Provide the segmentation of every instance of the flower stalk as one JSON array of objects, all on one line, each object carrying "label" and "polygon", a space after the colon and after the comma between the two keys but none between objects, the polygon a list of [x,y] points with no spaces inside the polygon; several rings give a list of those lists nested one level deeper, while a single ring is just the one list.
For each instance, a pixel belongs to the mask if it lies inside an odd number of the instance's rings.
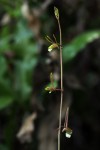
[{"label": "flower stalk", "polygon": [[[58,16],[59,16],[59,12],[57,8],[55,8],[55,13],[56,11],[55,16],[57,16],[56,18],[58,23],[59,29],[60,39],[60,43],[59,47],[60,51],[60,67],[61,81],[61,93],[60,106],[59,120],[59,124],[58,137],[58,150],[60,150],[60,144],[61,130],[61,122],[62,114],[62,110],[63,96],[63,65],[62,52],[62,32],[59,18]],[[58,15],[57,14],[58,11]]]},{"label": "flower stalk", "polygon": [[[48,36],[46,36],[46,40],[50,43],[52,44],[48,47],[48,51],[50,52],[54,49],[57,48],[60,52],[60,78],[61,76],[60,81],[60,88],[56,88],[54,85],[54,80],[53,75],[54,74],[50,73],[50,80],[51,84],[45,88],[46,91],[50,91],[48,92],[51,93],[54,91],[59,91],[61,94],[60,101],[60,105],[59,118],[58,137],[58,150],[60,150],[60,146],[61,132],[61,126],[62,128],[61,124],[62,116],[62,112],[63,96],[63,90],[64,92],[63,85],[63,65],[62,50],[62,33],[60,21],[59,16],[59,12],[58,8],[54,7],[54,12],[56,20],[57,19],[59,30],[59,36],[60,34],[59,40],[59,44],[57,41],[55,35],[53,35],[54,40],[53,40]],[[68,123],[68,121],[69,120],[67,119],[62,131],[63,132],[65,132],[65,136],[68,138],[70,138],[72,133],[72,130],[71,129],[67,127]],[[68,118],[68,112],[66,115],[67,117]],[[67,113],[69,109],[68,107],[67,111]]]}]

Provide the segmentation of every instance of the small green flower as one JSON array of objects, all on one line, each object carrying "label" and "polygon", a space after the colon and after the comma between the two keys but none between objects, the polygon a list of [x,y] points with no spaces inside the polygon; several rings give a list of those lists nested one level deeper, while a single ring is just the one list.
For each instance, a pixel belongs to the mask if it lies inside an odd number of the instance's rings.
[{"label": "small green flower", "polygon": [[46,87],[45,89],[46,91],[50,91],[50,87]]},{"label": "small green flower", "polygon": [[51,71],[50,76],[50,82],[45,88],[46,91],[50,91],[48,92],[51,93],[56,90],[57,84],[57,83],[58,82],[54,81],[53,74]]},{"label": "small green flower", "polygon": [[59,12],[58,8],[54,7],[54,12],[56,19],[59,19]]},{"label": "small green flower", "polygon": [[64,132],[65,132],[65,136],[68,138],[70,138],[72,134],[72,129],[71,129],[67,127],[68,128],[65,128],[61,131]]},{"label": "small green flower", "polygon": [[45,89],[47,92],[48,90],[50,94],[53,90],[53,88],[52,87],[46,87]]},{"label": "small green flower", "polygon": [[68,127],[65,133],[65,136],[68,138],[70,138],[72,134],[72,130],[69,128]]},{"label": "small green flower", "polygon": [[53,49],[58,48],[59,48],[58,45],[59,44],[54,43],[48,47],[48,51],[51,52]]}]

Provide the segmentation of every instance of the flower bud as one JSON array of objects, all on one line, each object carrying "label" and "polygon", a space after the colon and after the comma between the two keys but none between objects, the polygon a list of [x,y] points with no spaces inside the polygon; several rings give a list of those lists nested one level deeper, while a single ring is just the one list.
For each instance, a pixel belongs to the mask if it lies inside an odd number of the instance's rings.
[{"label": "flower bud", "polygon": [[57,20],[59,19],[59,12],[58,8],[54,7],[54,13]]}]

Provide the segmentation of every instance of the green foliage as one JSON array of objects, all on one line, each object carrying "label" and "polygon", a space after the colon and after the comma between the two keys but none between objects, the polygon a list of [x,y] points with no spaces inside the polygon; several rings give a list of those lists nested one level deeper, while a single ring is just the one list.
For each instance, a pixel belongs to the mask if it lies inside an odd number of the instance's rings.
[{"label": "green foliage", "polygon": [[0,97],[0,110],[7,107],[11,104],[12,104],[13,101],[13,97],[7,96],[2,96],[4,97]]},{"label": "green foliage", "polygon": [[8,148],[4,145],[0,144],[0,150],[8,150]]},{"label": "green foliage", "polygon": [[[26,106],[27,105],[27,110],[29,106],[25,103],[29,103],[30,101],[31,96],[31,92],[33,88],[32,81],[32,75],[34,71],[36,65],[38,61],[38,55],[37,51],[38,49],[37,44],[34,40],[34,34],[29,28],[27,24],[23,19],[20,12],[20,7],[18,7],[17,2],[15,6],[15,2],[14,5],[15,9],[11,6],[9,6],[13,4],[12,2],[8,5],[6,2],[6,0],[1,2],[3,7],[2,7],[11,18],[13,18],[13,22],[9,25],[9,24],[2,26],[1,30],[0,31],[0,112],[5,112],[7,119],[7,121],[4,127],[3,135],[0,135],[4,137],[5,144],[0,145],[0,150],[9,150],[13,149],[13,142],[16,135],[16,127],[18,131],[18,123],[17,121],[20,116],[19,115],[17,119],[17,113],[19,110],[22,106],[24,110]],[[5,5],[3,5],[4,3],[5,2]],[[16,104],[18,105],[13,105]]]},{"label": "green foliage", "polygon": [[[10,28],[10,27],[7,28],[3,27],[1,32],[0,49],[0,68],[1,66],[0,73],[0,110],[9,106],[16,100],[20,102],[24,100],[29,100],[32,89],[32,74],[37,63],[38,58],[37,57],[37,44],[32,40],[31,39],[33,38],[33,34],[29,28],[27,26],[25,22],[20,19],[12,31],[11,35],[9,32]],[[5,52],[9,54],[10,53],[16,57],[14,58],[10,58],[10,63],[14,66],[14,70],[11,70],[11,73],[9,73],[9,61],[7,61],[4,54]],[[9,41],[13,40],[13,42],[11,42]],[[20,96],[20,100],[19,98]]]},{"label": "green foliage", "polygon": [[2,38],[0,41],[0,53],[5,51],[5,50],[9,49],[9,39],[11,38],[8,37],[4,37],[6,38]]},{"label": "green foliage", "polygon": [[7,69],[7,65],[6,60],[3,56],[0,56],[0,66],[2,66],[4,67],[1,67],[0,72],[0,81],[3,77],[3,76],[5,73]]},{"label": "green foliage", "polygon": [[100,38],[100,31],[89,31],[91,32],[87,32],[82,34],[78,36],[74,39],[68,44],[63,48],[63,57],[64,63],[68,62],[69,61],[75,57],[87,44],[95,40],[96,39]]},{"label": "green foliage", "polygon": [[30,58],[29,60],[20,61],[16,62],[15,76],[16,80],[16,91],[21,94],[19,95],[21,96],[20,98],[24,100],[28,99],[30,92],[31,94],[32,86],[31,82],[32,76],[32,71],[33,71],[35,66],[37,62],[37,60],[35,59]]},{"label": "green foliage", "polygon": [[29,41],[30,38],[32,38],[33,34],[31,31],[32,30],[29,30],[26,26],[25,28],[25,23],[21,21],[19,22],[18,22],[16,30],[14,37],[14,39],[17,45],[18,44],[22,42]]},{"label": "green foliage", "polygon": [[9,82],[10,84],[9,79],[8,81],[6,77],[5,79],[5,75],[7,72],[7,64],[6,59],[2,56],[0,56],[0,67],[1,65],[0,74],[0,109],[2,109],[8,106],[13,102],[13,98],[11,94],[11,89],[9,89]]}]

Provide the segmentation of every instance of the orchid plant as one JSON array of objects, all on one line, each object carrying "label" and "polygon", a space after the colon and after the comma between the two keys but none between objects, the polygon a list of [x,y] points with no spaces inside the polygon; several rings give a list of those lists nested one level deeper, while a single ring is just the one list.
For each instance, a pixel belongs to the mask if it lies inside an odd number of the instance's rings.
[{"label": "orchid plant", "polygon": [[[62,110],[63,94],[63,90],[64,92],[63,85],[63,65],[62,50],[62,34],[60,22],[59,16],[59,12],[58,8],[54,7],[54,13],[58,23],[59,29],[60,38],[60,42],[57,42],[56,38],[54,34],[53,35],[54,40],[52,39],[48,36],[46,36],[46,40],[51,44],[48,48],[49,53],[50,52],[55,49],[58,49],[60,52],[60,70],[61,82],[60,86],[61,86],[60,88],[56,88],[54,85],[54,82],[53,73],[50,73],[50,86],[48,86],[44,89],[47,91],[49,91],[49,93],[51,93],[55,91],[59,91],[61,92],[60,105],[59,121],[59,125],[58,136],[58,150],[60,150],[60,140],[61,134],[60,130],[61,132],[61,126],[62,128],[61,123]],[[69,107],[67,107],[65,118],[65,122],[63,127],[62,132],[65,132],[65,136],[68,138],[70,138],[72,134],[72,130],[69,128],[68,127],[68,117]]]}]

